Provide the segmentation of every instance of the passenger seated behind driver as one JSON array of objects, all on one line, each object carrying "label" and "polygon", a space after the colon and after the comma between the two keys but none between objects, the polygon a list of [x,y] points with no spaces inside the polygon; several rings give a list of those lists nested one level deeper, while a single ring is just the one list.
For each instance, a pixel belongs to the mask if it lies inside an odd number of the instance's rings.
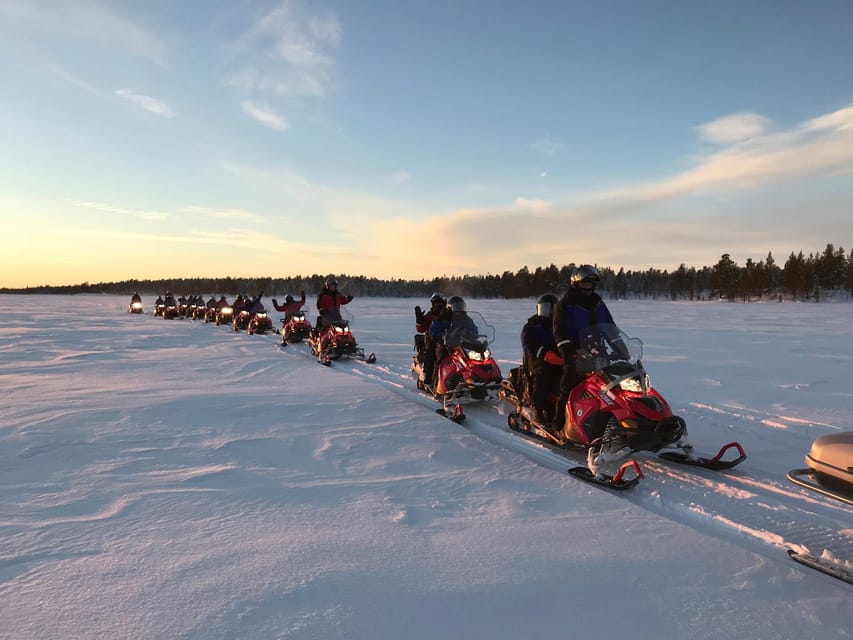
[{"label": "passenger seated behind driver", "polygon": [[562,372],[563,359],[559,354],[553,332],[553,314],[558,301],[556,296],[549,293],[539,297],[536,304],[536,313],[528,319],[522,329],[520,337],[523,351],[523,366],[528,376],[528,394],[536,415],[536,420],[543,424],[549,423],[553,414],[553,404],[549,405],[548,394],[556,391]]},{"label": "passenger seated behind driver", "polygon": [[306,301],[304,289],[301,293],[301,299],[297,301],[289,294],[286,295],[284,304],[280,306],[275,298],[272,299],[273,305],[276,311],[283,312],[284,316],[282,320],[285,324],[293,314],[299,312]]},{"label": "passenger seated behind driver", "polygon": [[425,314],[419,305],[414,307],[416,321],[415,326],[416,331],[415,342],[415,347],[418,353],[418,358],[423,362],[424,353],[426,349],[431,348],[432,342],[429,331],[432,324],[442,313],[445,309],[446,305],[446,300],[442,294],[435,292],[430,298],[430,308]]},{"label": "passenger seated behind driver", "polygon": [[332,322],[341,320],[340,307],[352,301],[353,297],[352,295],[343,296],[337,289],[338,282],[333,278],[329,278],[326,282],[323,290],[318,296],[316,304],[319,313],[315,328],[316,331],[320,331]]}]

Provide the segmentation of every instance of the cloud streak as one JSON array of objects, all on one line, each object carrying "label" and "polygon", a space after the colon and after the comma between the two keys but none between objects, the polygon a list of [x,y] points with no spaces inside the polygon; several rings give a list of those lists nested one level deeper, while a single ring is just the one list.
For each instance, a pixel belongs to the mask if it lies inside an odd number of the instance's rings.
[{"label": "cloud streak", "polygon": [[606,191],[588,194],[585,201],[651,201],[672,198],[716,190],[732,190],[750,188],[785,179],[796,179],[808,176],[845,174],[853,171],[853,104],[844,108],[804,122],[788,131],[758,135],[697,159],[694,167],[666,179],[633,186],[619,187]]},{"label": "cloud streak", "polygon": [[167,104],[162,101],[147,95],[138,94],[129,89],[117,89],[114,93],[124,100],[135,106],[160,117],[171,118],[175,116],[174,112]]},{"label": "cloud streak", "polygon": [[[712,128],[720,140],[727,135],[737,141],[715,152],[695,159],[691,168],[660,180],[637,185],[617,186],[606,191],[580,194],[560,204],[520,197],[504,209],[463,209],[412,219],[401,217],[375,225],[365,236],[375,240],[371,251],[384,251],[388,263],[400,265],[399,273],[499,273],[509,265],[566,264],[571,261],[630,266],[637,261],[637,246],[648,256],[646,266],[634,264],[635,269],[670,261],[674,266],[695,257],[699,264],[710,264],[720,246],[752,252],[753,257],[762,258],[773,242],[785,237],[783,248],[826,234],[830,227],[801,230],[801,215],[782,216],[778,205],[728,204],[723,216],[712,198],[703,204],[702,197],[719,197],[735,191],[757,190],[770,185],[853,173],[853,105],[803,122],[785,131],[768,133],[761,118],[735,136],[736,120],[729,120],[726,127]],[[843,204],[820,203],[836,221],[835,233],[848,238],[853,228]],[[788,206],[798,212],[818,195],[801,188]],[[423,267],[422,246],[430,247],[432,268]],[[495,251],[482,251],[481,247],[495,247]],[[472,251],[472,240],[480,248]],[[689,245],[694,254],[684,253]]]},{"label": "cloud streak", "polygon": [[133,217],[139,219],[152,221],[157,220],[165,220],[169,218],[169,213],[160,211],[155,211],[131,209],[96,202],[84,201],[71,201],[74,206],[101,212]]},{"label": "cloud streak", "polygon": [[258,105],[250,101],[243,101],[240,106],[244,112],[258,122],[272,129],[279,131],[284,131],[290,127],[286,118],[264,105]]},{"label": "cloud streak", "polygon": [[50,0],[3,0],[0,4],[0,23],[20,29],[28,29],[50,33],[95,43],[147,59],[162,67],[167,67],[167,48],[161,40],[140,26],[115,14],[99,3],[89,2],[57,2]]},{"label": "cloud streak", "polygon": [[332,90],[334,83],[333,71],[335,64],[333,53],[339,45],[342,37],[342,28],[336,16],[332,12],[320,13],[311,5],[306,6],[295,0],[286,0],[262,16],[230,48],[230,56],[236,69],[230,82],[250,95],[270,93],[288,97],[324,97]]}]

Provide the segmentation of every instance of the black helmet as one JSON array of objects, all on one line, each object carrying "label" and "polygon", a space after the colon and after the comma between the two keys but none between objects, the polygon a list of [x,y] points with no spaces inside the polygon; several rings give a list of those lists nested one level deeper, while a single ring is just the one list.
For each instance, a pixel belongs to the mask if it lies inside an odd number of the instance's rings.
[{"label": "black helmet", "polygon": [[431,295],[430,299],[430,303],[433,305],[439,304],[443,306],[446,302],[445,297],[440,293],[436,292]]},{"label": "black helmet", "polygon": [[333,284],[336,288],[338,284],[338,283],[336,279],[332,277],[330,277],[326,279],[325,284],[325,288],[330,288]]},{"label": "black helmet", "polygon": [[539,297],[536,304],[536,312],[538,316],[545,317],[550,317],[553,310],[558,301],[557,297],[553,294],[547,293]]},{"label": "black helmet", "polygon": [[591,282],[594,286],[600,279],[600,275],[597,269],[590,265],[581,265],[573,271],[570,277],[570,286],[576,288],[583,282]]},{"label": "black helmet", "polygon": [[292,304],[294,301],[293,295],[287,294],[285,298],[285,303],[288,304]]},{"label": "black helmet", "polygon": [[463,298],[459,296],[451,296],[448,300],[447,304],[451,311],[456,312],[466,312],[466,304]]}]

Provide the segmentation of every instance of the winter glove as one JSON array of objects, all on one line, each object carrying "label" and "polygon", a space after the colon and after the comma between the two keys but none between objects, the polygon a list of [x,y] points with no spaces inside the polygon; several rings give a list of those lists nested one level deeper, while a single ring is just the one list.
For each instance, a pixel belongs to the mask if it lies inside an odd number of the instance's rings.
[{"label": "winter glove", "polygon": [[352,301],[353,300],[353,296],[352,295],[348,295],[346,298],[348,303]]},{"label": "winter glove", "polygon": [[545,354],[543,359],[546,363],[557,366],[562,366],[564,363],[564,359],[559,355],[553,351],[548,350]]},{"label": "winter glove", "polygon": [[419,325],[423,323],[425,318],[422,310],[420,306],[415,306],[414,311],[415,309],[415,315],[416,321]]},{"label": "winter glove", "polygon": [[576,353],[576,349],[574,345],[569,343],[559,347],[560,356],[563,360],[564,364],[570,363],[574,360]]},{"label": "winter glove", "polygon": [[274,306],[279,306],[276,299],[274,298],[272,298],[272,303],[273,301]]}]

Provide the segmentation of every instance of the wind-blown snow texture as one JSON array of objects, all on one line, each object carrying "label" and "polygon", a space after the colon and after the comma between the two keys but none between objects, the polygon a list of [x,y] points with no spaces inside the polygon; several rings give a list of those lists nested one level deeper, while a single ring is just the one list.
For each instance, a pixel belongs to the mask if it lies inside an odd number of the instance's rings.
[{"label": "wind-blown snow texture", "polygon": [[[853,509],[795,486],[785,480],[818,435],[853,429],[853,304],[611,302],[611,310],[625,332],[643,339],[651,381],[686,420],[694,444],[703,454],[738,439],[750,458],[726,475],[667,463],[637,455],[647,475],[638,487],[616,495],[567,476],[567,459],[507,431],[505,416],[494,408],[469,408],[465,428],[434,414],[435,403],[417,394],[409,371],[416,299],[356,299],[350,306],[359,343],[379,358],[375,365],[347,361],[319,367],[304,344],[279,349],[277,335],[251,336],[201,322],[154,318],[148,298],[144,317],[126,314],[127,299],[110,296],[0,296],[0,638],[314,638],[318,639],[557,638],[848,638],[853,636],[853,587],[788,560],[790,545],[853,563]],[[496,327],[495,355],[505,373],[520,360],[519,329],[535,307],[531,301],[468,301]]]}]

